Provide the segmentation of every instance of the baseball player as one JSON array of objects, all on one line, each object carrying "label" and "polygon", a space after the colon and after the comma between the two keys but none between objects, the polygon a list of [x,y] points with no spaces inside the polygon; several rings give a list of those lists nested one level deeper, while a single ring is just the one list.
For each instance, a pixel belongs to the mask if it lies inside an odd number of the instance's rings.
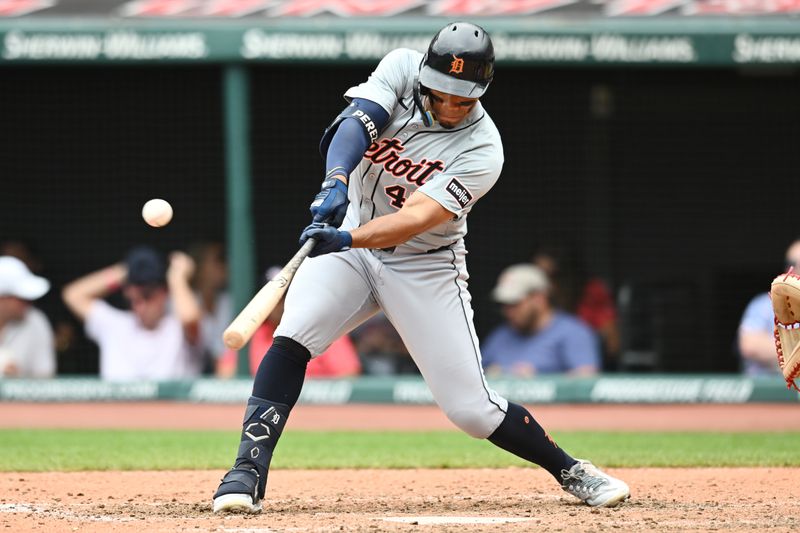
[{"label": "baseball player", "polygon": [[399,48],[386,55],[366,82],[345,91],[349,106],[326,128],[320,146],[328,172],[311,206],[313,223],[302,232],[301,243],[314,237],[316,245],[295,276],[286,298],[285,311],[272,345],[258,369],[244,418],[240,445],[234,467],[226,473],[214,497],[213,511],[260,512],[271,457],[289,414],[298,399],[309,360],[324,351],[330,343],[382,309],[398,331],[441,408],[455,425],[475,438],[486,439],[513,454],[542,466],[570,493],[592,506],[613,506],[629,497],[629,487],[586,461],[574,459],[558,446],[525,408],[507,401],[488,386],[483,374],[467,284],[465,239],[467,214],[498,179],[504,159],[500,134],[479,101],[495,74],[492,40],[482,28],[464,21],[448,24],[433,39],[426,54]]}]

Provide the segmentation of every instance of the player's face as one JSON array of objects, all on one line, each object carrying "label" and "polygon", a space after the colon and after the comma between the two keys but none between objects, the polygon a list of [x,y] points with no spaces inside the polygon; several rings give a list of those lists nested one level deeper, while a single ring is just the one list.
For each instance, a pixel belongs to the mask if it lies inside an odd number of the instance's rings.
[{"label": "player's face", "polygon": [[146,288],[135,286],[127,286],[124,293],[131,306],[131,309],[145,329],[155,329],[166,312],[167,291],[163,287],[151,288]]},{"label": "player's face", "polygon": [[430,109],[439,124],[448,129],[454,128],[472,111],[478,100],[477,98],[468,98],[457,96],[431,89],[429,93],[428,98]]}]

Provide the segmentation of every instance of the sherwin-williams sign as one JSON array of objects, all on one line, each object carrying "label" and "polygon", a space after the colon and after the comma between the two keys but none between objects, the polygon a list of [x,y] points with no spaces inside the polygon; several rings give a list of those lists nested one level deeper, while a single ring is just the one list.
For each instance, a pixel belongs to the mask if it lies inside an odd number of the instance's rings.
[{"label": "sherwin-williams sign", "polygon": [[[156,25],[146,24],[107,28],[78,26],[62,30],[50,22],[45,29],[29,23],[21,24],[0,24],[0,63],[116,62],[265,62],[302,61],[375,62],[392,49],[402,47],[425,50],[433,31],[367,31],[358,29],[335,31],[309,29],[277,30],[264,27],[238,27],[190,24]],[[711,28],[705,32],[676,32],[660,25],[664,31],[633,31],[629,25],[593,25],[561,31],[536,28],[521,33],[509,23],[498,24],[492,32],[498,62],[523,64],[604,65],[737,65],[741,64],[794,65],[800,63],[800,21],[785,33],[765,32],[763,24],[757,24],[761,31],[732,32]],[[786,30],[787,26],[779,24],[776,29]]]},{"label": "sherwin-williams sign", "polygon": [[13,30],[3,35],[2,59],[7,61],[28,60],[38,61],[43,60],[68,61],[95,60],[161,60],[168,59],[191,60],[203,60],[209,57],[209,48],[206,35],[201,32],[180,32],[146,33],[125,30],[102,33],[94,33],[28,32]]}]

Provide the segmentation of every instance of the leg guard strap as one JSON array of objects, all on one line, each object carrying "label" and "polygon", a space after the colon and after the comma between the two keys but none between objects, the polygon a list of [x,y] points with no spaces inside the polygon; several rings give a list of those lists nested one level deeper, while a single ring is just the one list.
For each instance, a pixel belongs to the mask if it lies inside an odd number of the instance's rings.
[{"label": "leg guard strap", "polygon": [[251,397],[248,402],[243,424],[241,439],[234,470],[246,470],[254,467],[258,476],[258,498],[263,498],[265,491],[268,471],[273,453],[278,440],[282,432],[290,411],[287,405],[268,401],[260,398]]}]

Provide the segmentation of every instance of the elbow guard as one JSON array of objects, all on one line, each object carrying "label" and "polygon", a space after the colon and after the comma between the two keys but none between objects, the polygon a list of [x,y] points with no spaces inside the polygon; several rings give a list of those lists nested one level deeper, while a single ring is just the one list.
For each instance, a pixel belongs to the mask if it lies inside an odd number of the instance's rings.
[{"label": "elbow guard", "polygon": [[378,104],[374,102],[360,98],[354,98],[349,106],[342,111],[326,129],[321,139],[319,149],[324,160],[327,156],[327,152],[334,135],[338,129],[340,124],[346,119],[351,118],[355,119],[362,129],[368,145],[376,141],[380,133],[387,124],[389,116],[383,108]]}]

